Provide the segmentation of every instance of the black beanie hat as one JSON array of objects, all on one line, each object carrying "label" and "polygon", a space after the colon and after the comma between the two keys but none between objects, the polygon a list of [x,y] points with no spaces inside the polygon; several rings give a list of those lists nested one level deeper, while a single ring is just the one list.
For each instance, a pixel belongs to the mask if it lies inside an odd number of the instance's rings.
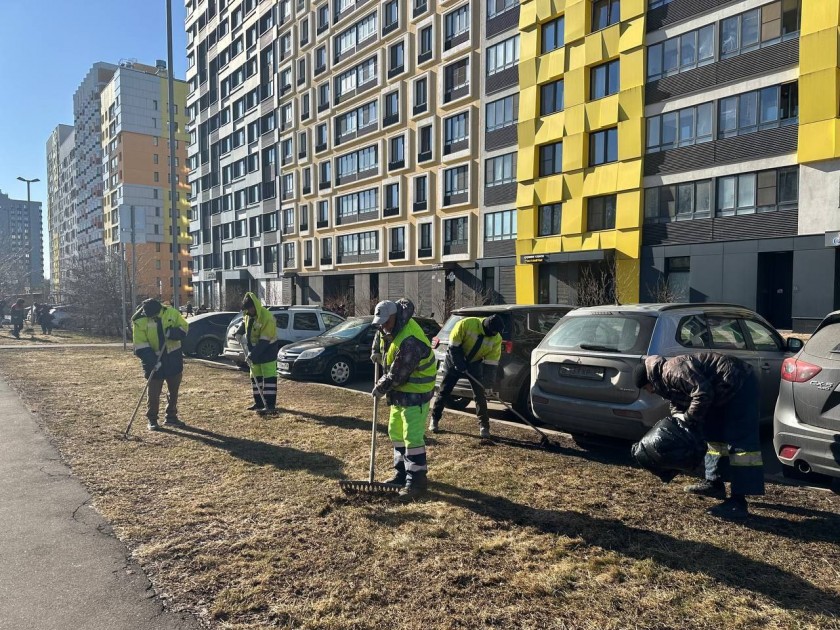
[{"label": "black beanie hat", "polygon": [[648,377],[647,370],[644,363],[640,363],[640,364],[634,367],[633,374],[633,379],[635,384],[637,388],[641,389],[650,382]]},{"label": "black beanie hat", "polygon": [[150,298],[144,301],[142,305],[142,309],[145,316],[149,317],[153,317],[157,315],[162,309],[162,305],[158,300]]},{"label": "black beanie hat", "polygon": [[503,331],[504,327],[502,319],[499,315],[492,315],[483,319],[483,327],[486,332],[491,335],[499,334]]},{"label": "black beanie hat", "polygon": [[244,310],[254,305],[253,301],[250,295],[246,295],[243,299],[241,305],[241,309]]}]

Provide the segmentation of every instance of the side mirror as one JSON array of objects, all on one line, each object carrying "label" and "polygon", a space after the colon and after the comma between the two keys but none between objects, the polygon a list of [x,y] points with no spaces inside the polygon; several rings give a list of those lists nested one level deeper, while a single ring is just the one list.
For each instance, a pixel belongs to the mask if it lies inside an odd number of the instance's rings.
[{"label": "side mirror", "polygon": [[801,339],[795,338],[786,338],[787,346],[787,351],[792,353],[796,353],[800,351],[804,347],[804,343]]}]

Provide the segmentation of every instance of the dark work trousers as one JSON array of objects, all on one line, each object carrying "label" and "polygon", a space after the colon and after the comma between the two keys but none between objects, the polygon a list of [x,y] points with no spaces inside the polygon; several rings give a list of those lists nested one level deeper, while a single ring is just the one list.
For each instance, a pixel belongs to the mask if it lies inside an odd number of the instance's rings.
[{"label": "dark work trousers", "polygon": [[166,419],[177,419],[178,415],[177,409],[178,395],[183,373],[179,372],[160,379],[154,378],[150,380],[148,391],[148,406],[147,417],[150,422],[157,422],[159,412],[160,398],[164,382],[166,382],[168,391],[169,398],[165,413]]},{"label": "dark work trousers", "polygon": [[[446,399],[451,393],[458,381],[462,378],[467,378],[473,391],[476,408],[476,414],[478,418],[480,427],[489,428],[489,416],[486,396],[484,388],[477,385],[463,373],[457,370],[447,356],[445,361],[443,377],[440,387],[432,404],[431,416],[434,421],[439,422],[443,413]],[[475,378],[481,381],[483,369],[482,361],[478,361],[468,364],[468,372]]]},{"label": "dark work trousers", "polygon": [[703,424],[704,435],[708,445],[708,450],[705,460],[705,477],[710,481],[731,481],[731,494],[750,495],[764,495],[764,479],[759,432],[760,404],[760,394],[757,376],[752,372],[732,399],[723,406],[710,409]]}]

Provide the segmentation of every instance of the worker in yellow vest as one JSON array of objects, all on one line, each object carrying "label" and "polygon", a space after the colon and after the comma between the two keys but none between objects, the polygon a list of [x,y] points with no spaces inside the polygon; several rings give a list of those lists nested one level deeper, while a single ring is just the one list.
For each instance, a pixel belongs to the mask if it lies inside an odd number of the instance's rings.
[{"label": "worker in yellow vest", "polygon": [[406,497],[415,496],[425,491],[427,486],[427,459],[424,435],[425,423],[434,389],[437,362],[429,341],[419,324],[412,318],[415,308],[410,300],[402,299],[396,302],[386,300],[377,303],[372,325],[380,330],[380,351],[384,364],[384,374],[375,385],[371,395],[377,399],[387,395],[387,402],[391,405],[388,428],[394,451],[394,476],[386,482],[403,486],[399,495]]}]

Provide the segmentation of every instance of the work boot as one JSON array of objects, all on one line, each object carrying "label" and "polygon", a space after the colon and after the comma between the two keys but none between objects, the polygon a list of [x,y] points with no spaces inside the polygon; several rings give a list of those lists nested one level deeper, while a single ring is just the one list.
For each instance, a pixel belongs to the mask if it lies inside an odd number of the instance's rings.
[{"label": "work boot", "polygon": [[491,438],[491,434],[489,426],[482,425],[479,429],[479,437],[483,439],[487,439]]},{"label": "work boot", "polygon": [[165,419],[164,424],[165,426],[182,427],[186,424],[179,419],[180,418],[174,417],[168,418]]},{"label": "work boot", "polygon": [[269,406],[264,408],[260,408],[256,410],[259,415],[269,415],[273,414],[277,411],[276,410],[274,406]]},{"label": "work boot", "polygon": [[430,431],[435,434],[439,432],[439,420],[434,418],[431,418],[429,425],[429,431]]},{"label": "work boot", "polygon": [[158,431],[160,427],[159,426],[156,420],[149,420],[147,426],[149,431]]},{"label": "work boot", "polygon": [[255,403],[248,407],[247,408],[246,410],[251,411],[258,411],[264,409],[264,407],[260,404]]},{"label": "work boot", "polygon": [[401,486],[404,486],[406,483],[406,476],[405,472],[395,472],[395,474],[390,478],[384,481],[383,483]]},{"label": "work boot", "polygon": [[721,503],[709,509],[707,512],[711,515],[719,518],[731,520],[742,520],[747,518],[749,514],[746,499],[742,496],[734,496],[725,500]]},{"label": "work boot", "polygon": [[404,487],[399,492],[400,497],[411,499],[412,498],[416,498],[423,494],[427,489],[427,479],[425,475],[415,475],[411,478],[407,479]]},{"label": "work boot", "polygon": [[719,480],[712,481],[705,479],[697,483],[684,487],[684,491],[687,493],[715,498],[724,499],[726,498],[726,491],[724,482]]}]

